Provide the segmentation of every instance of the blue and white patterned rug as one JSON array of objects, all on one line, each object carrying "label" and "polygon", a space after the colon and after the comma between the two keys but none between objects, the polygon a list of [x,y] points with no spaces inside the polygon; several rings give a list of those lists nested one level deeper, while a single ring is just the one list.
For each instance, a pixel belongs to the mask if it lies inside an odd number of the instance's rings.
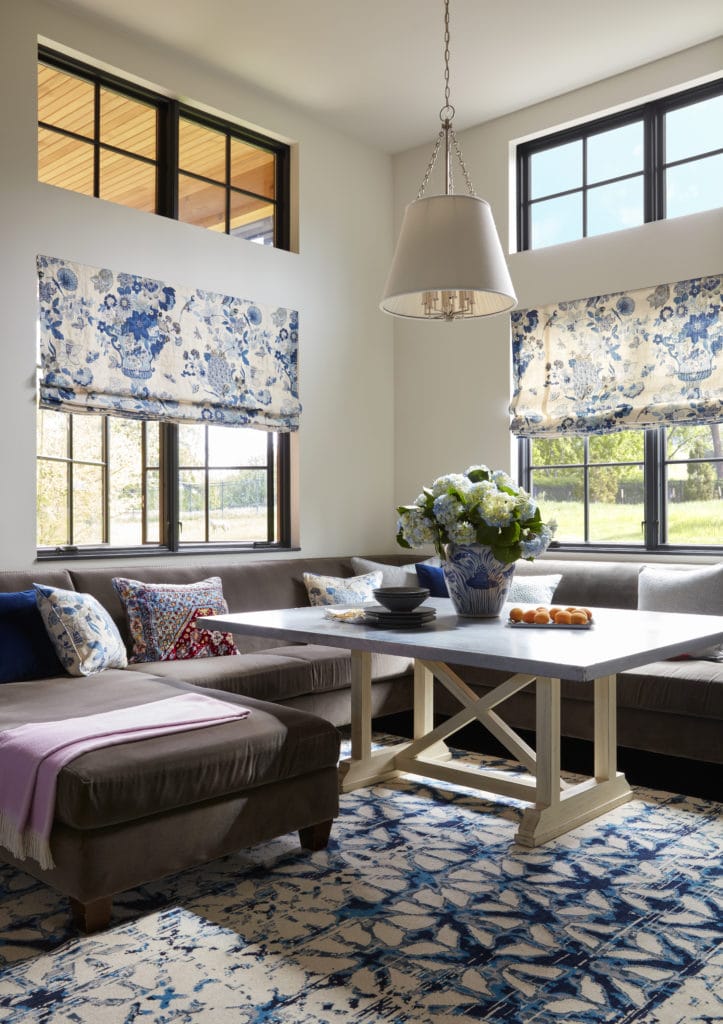
[{"label": "blue and white patterned rug", "polygon": [[446,786],[408,779],[345,795],[328,850],[310,855],[301,851],[293,835],[117,897],[113,927],[88,938],[69,928],[65,901],[21,872],[0,867],[0,1021],[10,1024],[169,1024],[179,1022],[219,1024],[456,1024],[474,1020],[490,1024],[710,1024],[723,1020],[723,804],[637,789],[634,801],[544,847],[529,851],[513,844],[519,808]]}]

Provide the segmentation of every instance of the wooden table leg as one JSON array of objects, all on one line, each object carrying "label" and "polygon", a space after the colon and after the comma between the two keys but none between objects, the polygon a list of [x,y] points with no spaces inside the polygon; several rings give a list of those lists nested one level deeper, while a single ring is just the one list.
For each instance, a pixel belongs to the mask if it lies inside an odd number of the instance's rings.
[{"label": "wooden table leg", "polygon": [[341,762],[339,768],[341,792],[346,792],[400,775],[393,763],[397,752],[407,746],[406,743],[372,752],[371,736],[372,732],[371,655],[368,651],[351,650],[351,759]]},{"label": "wooden table leg", "polygon": [[535,806],[524,812],[516,840],[521,846],[536,847],[585,823],[630,800],[633,794],[624,776],[616,771],[616,729],[615,677],[606,677],[595,681],[595,778],[563,788],[560,777],[560,680],[537,678],[537,782]]}]

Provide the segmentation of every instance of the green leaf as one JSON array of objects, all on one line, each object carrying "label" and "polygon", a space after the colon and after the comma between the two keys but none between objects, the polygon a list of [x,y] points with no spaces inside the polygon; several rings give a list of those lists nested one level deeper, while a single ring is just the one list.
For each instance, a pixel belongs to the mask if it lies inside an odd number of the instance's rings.
[{"label": "green leaf", "polygon": [[398,545],[402,547],[407,549],[411,549],[412,545],[405,539],[400,531],[397,535],[396,538]]}]

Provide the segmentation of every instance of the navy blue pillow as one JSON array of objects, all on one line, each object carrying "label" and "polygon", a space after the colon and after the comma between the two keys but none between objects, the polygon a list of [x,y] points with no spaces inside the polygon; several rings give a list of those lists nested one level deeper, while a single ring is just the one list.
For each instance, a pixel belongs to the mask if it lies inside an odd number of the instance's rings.
[{"label": "navy blue pillow", "polygon": [[415,567],[418,579],[419,585],[429,589],[431,597],[448,597],[449,595],[447,586],[442,567],[423,563],[417,563]]},{"label": "navy blue pillow", "polygon": [[20,592],[0,593],[0,683],[30,680],[66,674],[51,642],[37,606],[34,589]]}]

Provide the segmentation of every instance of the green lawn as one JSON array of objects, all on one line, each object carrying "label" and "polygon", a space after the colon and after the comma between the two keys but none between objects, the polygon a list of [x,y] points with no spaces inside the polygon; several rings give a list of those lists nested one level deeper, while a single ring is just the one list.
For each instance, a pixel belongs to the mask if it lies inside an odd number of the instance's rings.
[{"label": "green lawn", "polygon": [[[668,542],[697,545],[719,545],[723,543],[723,502],[719,499],[706,501],[670,503],[669,510]],[[590,507],[590,525],[591,541],[641,544],[643,540],[642,528],[643,506],[606,503],[592,503]],[[558,527],[555,539],[562,542],[581,542],[584,536],[581,504],[573,502],[543,500],[541,504],[543,520],[557,519]]]}]

